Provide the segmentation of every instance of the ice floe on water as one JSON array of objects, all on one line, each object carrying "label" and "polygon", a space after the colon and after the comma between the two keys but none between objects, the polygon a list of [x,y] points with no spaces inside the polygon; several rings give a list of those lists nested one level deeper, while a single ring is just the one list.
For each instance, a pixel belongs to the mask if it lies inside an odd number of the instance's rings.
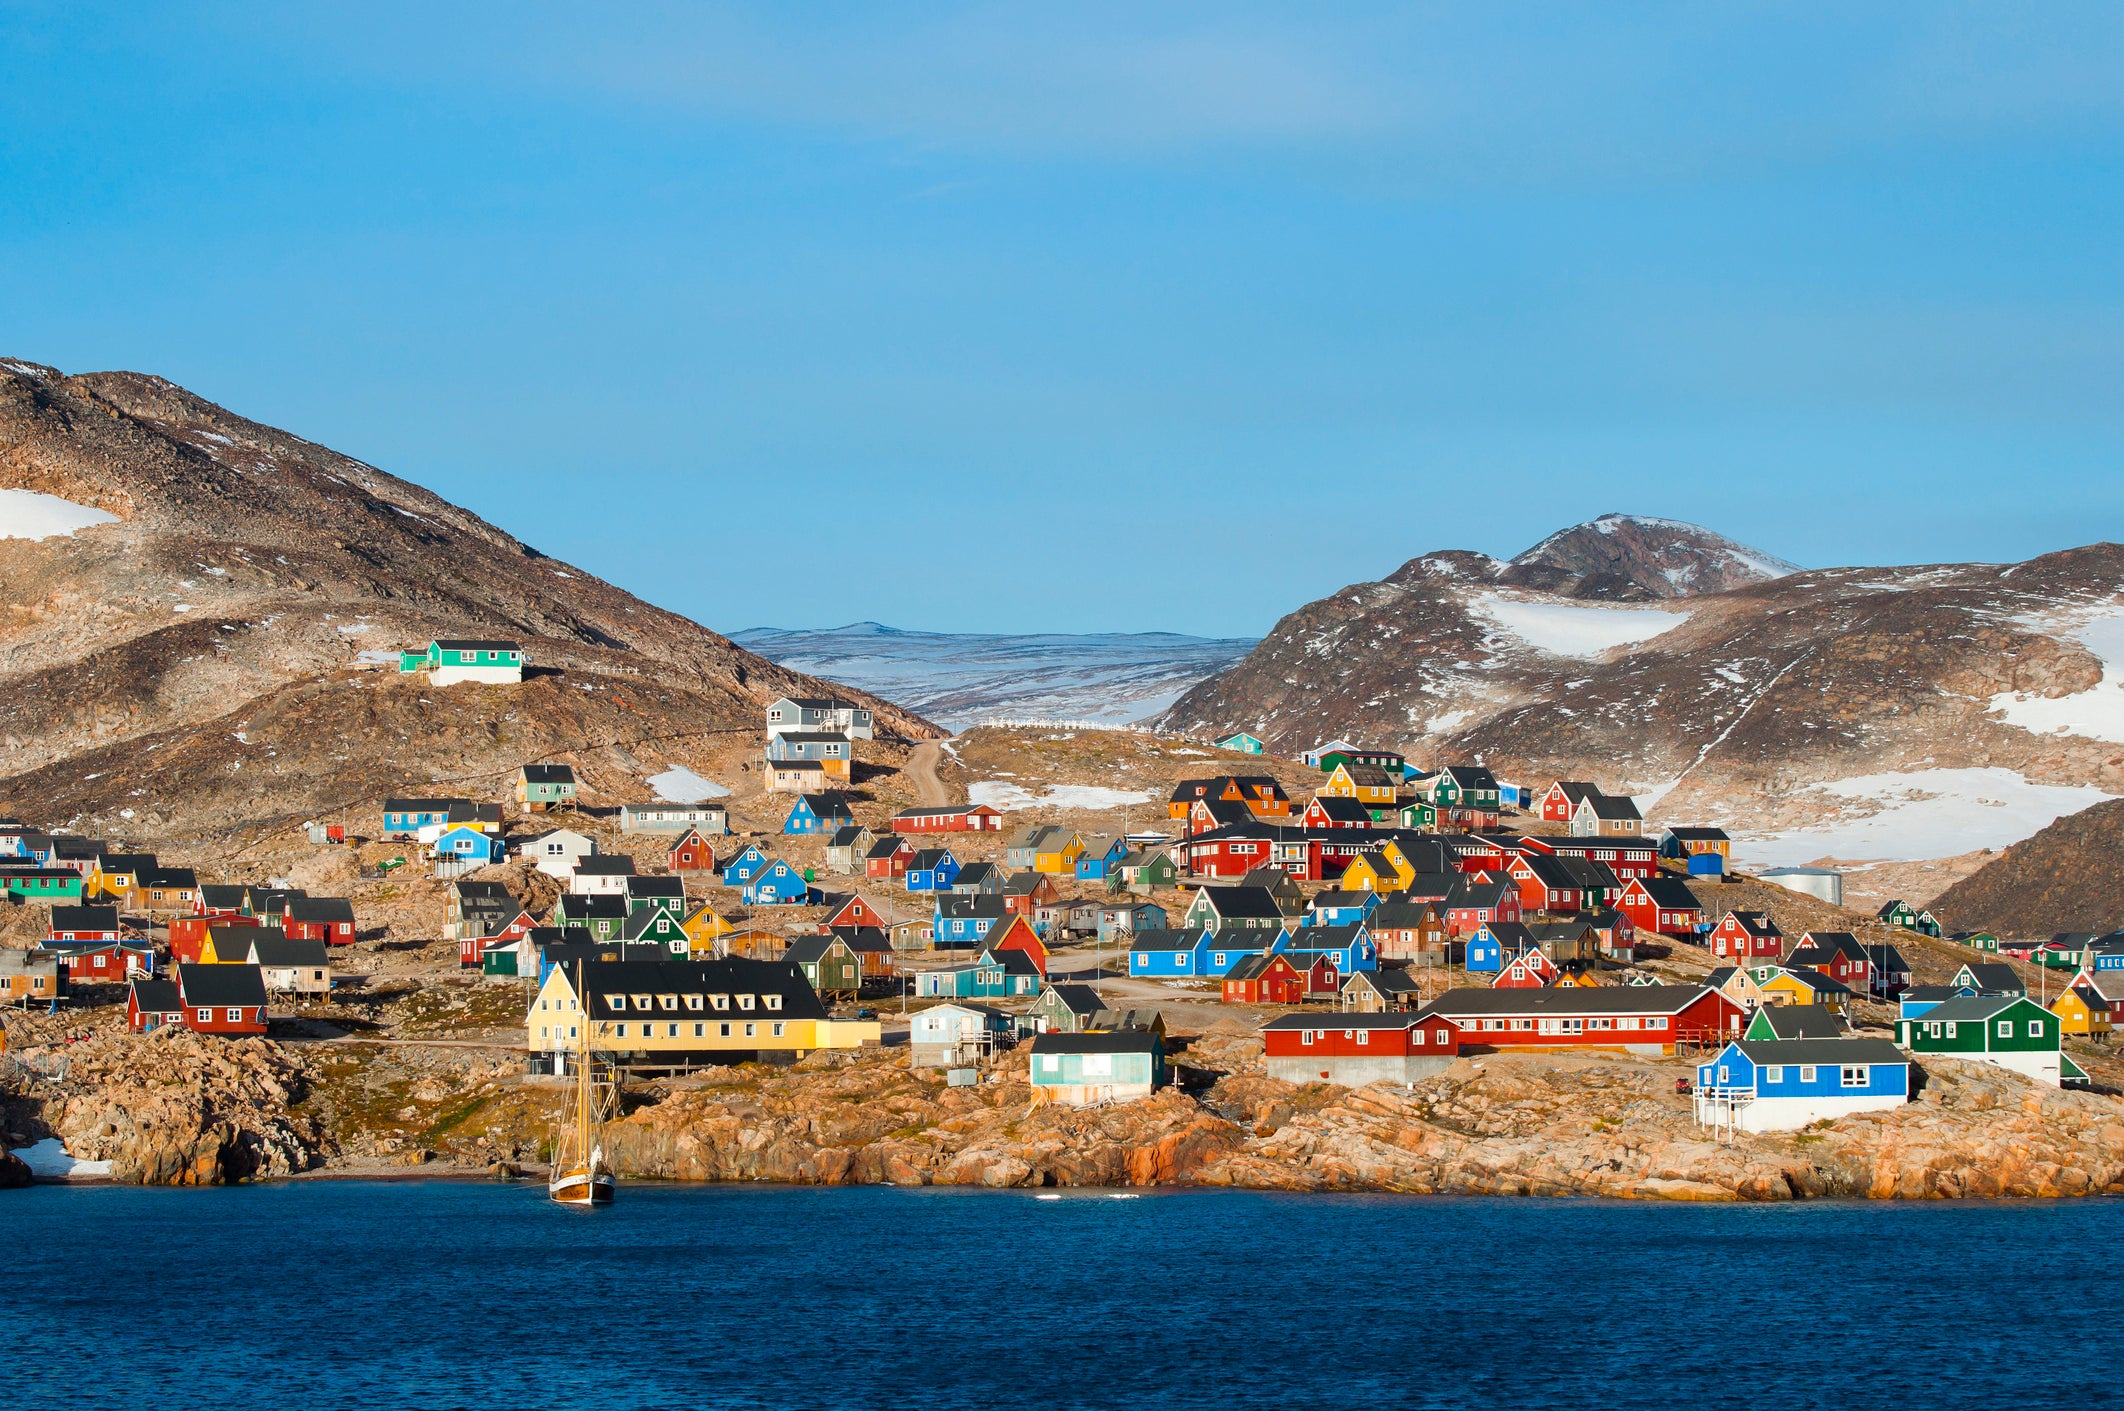
[{"label": "ice floe on water", "polygon": [[103,1178],[110,1176],[111,1164],[108,1160],[93,1161],[75,1158],[66,1152],[61,1142],[55,1138],[45,1138],[28,1147],[15,1149],[12,1153],[21,1159],[40,1180]]}]

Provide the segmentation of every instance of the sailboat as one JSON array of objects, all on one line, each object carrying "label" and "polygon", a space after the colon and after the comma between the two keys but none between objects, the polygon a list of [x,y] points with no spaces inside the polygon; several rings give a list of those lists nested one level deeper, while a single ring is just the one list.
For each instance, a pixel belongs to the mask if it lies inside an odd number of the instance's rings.
[{"label": "sailboat", "polygon": [[[595,1061],[586,1026],[584,1045],[578,1054],[574,1100],[556,1135],[549,1179],[549,1197],[558,1203],[595,1207],[612,1203],[616,1194],[616,1178],[606,1164],[601,1140],[609,1100],[594,1075]],[[583,993],[579,971],[577,994]]]}]

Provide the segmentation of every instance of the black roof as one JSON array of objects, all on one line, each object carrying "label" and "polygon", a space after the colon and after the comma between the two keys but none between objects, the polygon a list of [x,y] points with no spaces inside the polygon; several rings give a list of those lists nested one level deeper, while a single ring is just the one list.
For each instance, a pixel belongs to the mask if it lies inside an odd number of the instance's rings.
[{"label": "black roof", "polygon": [[1702,910],[1702,903],[1680,878],[1662,876],[1637,879],[1657,907],[1664,909],[1689,909]]},{"label": "black roof", "polygon": [[1130,951],[1154,952],[1193,949],[1207,933],[1205,927],[1187,928],[1142,928],[1130,933]]},{"label": "black roof", "polygon": [[1757,1012],[1779,1040],[1835,1038],[1846,1030],[1842,1019],[1827,1007],[1814,1005],[1766,1005]]},{"label": "black roof", "polygon": [[1749,935],[1761,937],[1783,935],[1771,918],[1759,911],[1734,909],[1727,912],[1727,917],[1736,921]]},{"label": "black roof", "polygon": [[1429,1016],[1428,1011],[1382,1013],[1322,1012],[1287,1014],[1262,1025],[1262,1031],[1327,1030],[1405,1030],[1416,1026]]},{"label": "black roof", "polygon": [[860,953],[888,952],[892,949],[889,935],[884,928],[872,926],[839,926],[831,928],[831,934],[839,938],[852,949]]},{"label": "black roof", "polygon": [[828,837],[828,846],[833,847],[846,848],[855,845],[860,839],[864,830],[861,826],[851,824],[839,827]]},{"label": "black roof", "polygon": [[1787,959],[1790,964],[1806,964],[1839,956],[1854,960],[1868,960],[1867,952],[1851,933],[1838,931],[1813,931],[1805,934]]},{"label": "black roof", "polygon": [[[755,1011],[756,1016],[786,1019],[822,1019],[828,1016],[825,1007],[792,961],[763,961],[731,957],[712,960],[621,961],[585,966],[581,972],[586,1001],[616,994],[649,993],[733,993],[778,994],[783,998],[780,1011]],[[603,1018],[606,1008],[584,1005],[594,1017]]]},{"label": "black roof", "polygon": [[1317,805],[1330,819],[1339,820],[1345,819],[1369,822],[1371,817],[1368,807],[1357,799],[1345,796],[1317,796],[1307,807]]},{"label": "black roof", "polygon": [[148,888],[169,888],[188,889],[197,887],[196,873],[192,868],[165,867],[143,872],[137,879],[140,886]]},{"label": "black roof", "polygon": [[1207,895],[1217,915],[1222,919],[1255,919],[1282,920],[1282,912],[1273,894],[1266,887],[1239,885],[1201,888],[1197,896]]},{"label": "black roof", "polygon": [[1967,970],[1980,989],[1988,991],[2000,991],[2025,994],[2025,983],[2009,964],[2002,962],[1971,961],[1965,963],[1962,968]]},{"label": "black roof", "polygon": [[846,795],[839,791],[820,791],[800,794],[798,799],[817,816],[823,819],[829,817],[853,817]]},{"label": "black roof", "polygon": [[628,913],[627,899],[623,896],[611,894],[566,894],[556,903],[556,914],[563,907],[570,916],[585,919],[623,919]]},{"label": "black roof", "polygon": [[1093,1016],[1106,1005],[1097,992],[1092,986],[1079,983],[1061,983],[1050,986],[1048,992],[1069,1011],[1080,1016]]},{"label": "black roof", "polygon": [[453,885],[453,889],[462,903],[470,903],[479,898],[503,902],[514,902],[508,889],[502,882],[489,880],[459,879]]},{"label": "black roof", "polygon": [[1589,807],[1597,818],[1613,820],[1641,820],[1641,814],[1633,799],[1627,796],[1609,795],[1595,792],[1581,801],[1584,806]]},{"label": "black roof", "polygon": [[288,920],[299,923],[353,923],[355,919],[351,901],[347,898],[292,896],[286,900],[284,915]]},{"label": "black roof", "polygon": [[938,899],[938,914],[947,919],[1000,919],[1010,914],[1005,897],[995,894],[942,895]]},{"label": "black roof", "polygon": [[260,967],[249,964],[210,964],[180,963],[177,968],[178,989],[186,1006],[219,1007],[265,1006],[267,998]]},{"label": "black roof", "polygon": [[1437,908],[1428,901],[1387,900],[1381,903],[1370,915],[1369,923],[1373,930],[1414,929],[1419,928],[1427,913],[1437,920]]},{"label": "black roof", "polygon": [[423,813],[436,812],[447,813],[453,806],[470,802],[460,798],[432,797],[405,797],[401,798],[386,798],[382,804],[382,811],[389,813]]},{"label": "black roof", "polygon": [[251,928],[253,932],[248,953],[260,966],[286,967],[299,966],[320,967],[329,963],[325,941],[314,938],[293,938],[266,928]]},{"label": "black roof", "polygon": [[524,764],[522,768],[522,776],[527,783],[561,784],[574,784],[575,778],[571,766],[564,764]]},{"label": "black roof", "polygon": [[118,927],[118,908],[114,905],[83,905],[79,906],[55,906],[51,908],[50,927],[51,931],[116,931]]},{"label": "black roof", "polygon": [[625,894],[631,898],[680,897],[685,895],[683,879],[677,876],[636,874],[628,876]]},{"label": "black roof", "polygon": [[139,977],[131,980],[131,991],[135,1007],[143,1013],[176,1013],[184,1008],[177,984],[170,980]]},{"label": "black roof", "polygon": [[573,871],[580,875],[630,876],[635,873],[635,860],[630,854],[597,854],[582,857],[575,862]]}]

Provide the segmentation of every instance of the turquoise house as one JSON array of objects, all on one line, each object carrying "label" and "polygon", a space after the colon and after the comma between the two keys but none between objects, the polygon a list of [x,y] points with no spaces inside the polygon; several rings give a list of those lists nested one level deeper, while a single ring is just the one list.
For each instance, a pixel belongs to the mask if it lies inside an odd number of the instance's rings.
[{"label": "turquoise house", "polygon": [[1122,1029],[1095,1033],[1042,1033],[1033,1038],[1029,1070],[1035,1105],[1045,1102],[1075,1105],[1146,1098],[1169,1081],[1160,1036],[1151,1029]]}]

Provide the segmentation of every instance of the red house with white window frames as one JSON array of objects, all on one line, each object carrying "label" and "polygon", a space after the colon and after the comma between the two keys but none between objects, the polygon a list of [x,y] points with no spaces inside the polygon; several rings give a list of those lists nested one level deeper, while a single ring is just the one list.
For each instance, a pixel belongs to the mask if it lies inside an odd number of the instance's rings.
[{"label": "red house with white window frames", "polygon": [[893,837],[877,841],[865,859],[865,873],[868,877],[892,880],[903,879],[917,850],[905,838]]},{"label": "red house with white window frames", "polygon": [[1298,818],[1298,825],[1308,829],[1372,829],[1377,825],[1365,804],[1353,798],[1339,796],[1327,797],[1316,796],[1307,803]]},{"label": "red house with white window frames", "polygon": [[1479,872],[1467,878],[1446,900],[1446,913],[1449,933],[1457,937],[1469,936],[1486,924],[1493,922],[1520,922],[1524,916],[1519,893],[1509,882]]},{"label": "red house with white window frames", "polygon": [[260,966],[249,964],[182,964],[177,967],[176,979],[186,1027],[203,1034],[262,1034],[266,1032],[266,994]]},{"label": "red house with white window frames", "polygon": [[1519,890],[1523,910],[1557,913],[1580,911],[1584,904],[1584,894],[1577,881],[1554,858],[1540,854],[1514,854],[1505,862],[1505,873]]},{"label": "red house with white window frames", "polygon": [[1279,1059],[1319,1059],[1329,1065],[1322,1079],[1332,1081],[1333,1058],[1458,1057],[1461,1045],[1459,1031],[1451,1021],[1441,1015],[1421,1012],[1390,1015],[1287,1015],[1262,1026],[1265,1057]]},{"label": "red house with white window frames", "polygon": [[890,823],[891,830],[901,833],[923,833],[989,831],[1001,831],[1004,815],[989,805],[969,804],[910,808],[896,813]]},{"label": "red house with white window frames", "polygon": [[480,967],[484,965],[484,951],[493,944],[509,944],[525,938],[538,923],[528,911],[519,910],[506,925],[491,933],[483,935],[467,935],[460,938],[460,967]]},{"label": "red house with white window frames", "polygon": [[1720,991],[1693,985],[1617,986],[1566,986],[1535,988],[1450,989],[1434,999],[1424,1012],[1441,1014],[1456,1025],[1463,1048],[1518,1049],[1622,1048],[1647,1052],[1672,1052],[1677,1042],[1709,1043],[1737,1036],[1746,1020],[1745,1010]]},{"label": "red house with white window frames", "polygon": [[1253,954],[1234,964],[1222,979],[1222,1002],[1278,1005],[1297,1004],[1304,999],[1308,978],[1279,952],[1272,955]]},{"label": "red house with white window frames", "polygon": [[1608,838],[1575,838],[1529,835],[1518,840],[1518,849],[1560,856],[1575,856],[1604,863],[1624,882],[1636,877],[1651,877],[1659,875],[1657,843],[1643,840]]},{"label": "red house with white window frames", "polygon": [[1552,784],[1541,800],[1539,808],[1540,817],[1547,822],[1569,823],[1580,799],[1588,795],[1599,792],[1596,786],[1588,782],[1559,780]]},{"label": "red house with white window frames", "polygon": [[325,897],[291,897],[287,899],[282,918],[283,931],[291,938],[320,940],[332,945],[352,945],[355,940],[355,921],[351,902],[345,898]]},{"label": "red house with white window frames", "polygon": [[1737,964],[1756,959],[1776,959],[1782,957],[1784,937],[1774,921],[1761,912],[1730,910],[1706,937],[1706,946],[1713,954]]},{"label": "red house with white window frames", "polygon": [[1540,949],[1531,949],[1520,952],[1504,965],[1492,983],[1493,988],[1539,989],[1554,983],[1560,972],[1553,959]]},{"label": "red house with white window frames", "polygon": [[697,828],[689,828],[667,851],[667,870],[674,873],[718,870],[713,845]]},{"label": "red house with white window frames", "polygon": [[819,934],[824,935],[839,927],[858,927],[883,928],[888,924],[880,912],[858,892],[847,896],[818,926]]},{"label": "red house with white window frames", "polygon": [[125,980],[132,974],[151,974],[153,970],[153,951],[144,944],[130,946],[117,942],[92,946],[62,949],[59,954],[70,984],[113,983]]},{"label": "red house with white window frames", "polygon": [[1614,904],[1616,909],[1628,916],[1637,930],[1694,940],[1704,922],[1703,907],[1686,885],[1675,877],[1631,878]]}]

